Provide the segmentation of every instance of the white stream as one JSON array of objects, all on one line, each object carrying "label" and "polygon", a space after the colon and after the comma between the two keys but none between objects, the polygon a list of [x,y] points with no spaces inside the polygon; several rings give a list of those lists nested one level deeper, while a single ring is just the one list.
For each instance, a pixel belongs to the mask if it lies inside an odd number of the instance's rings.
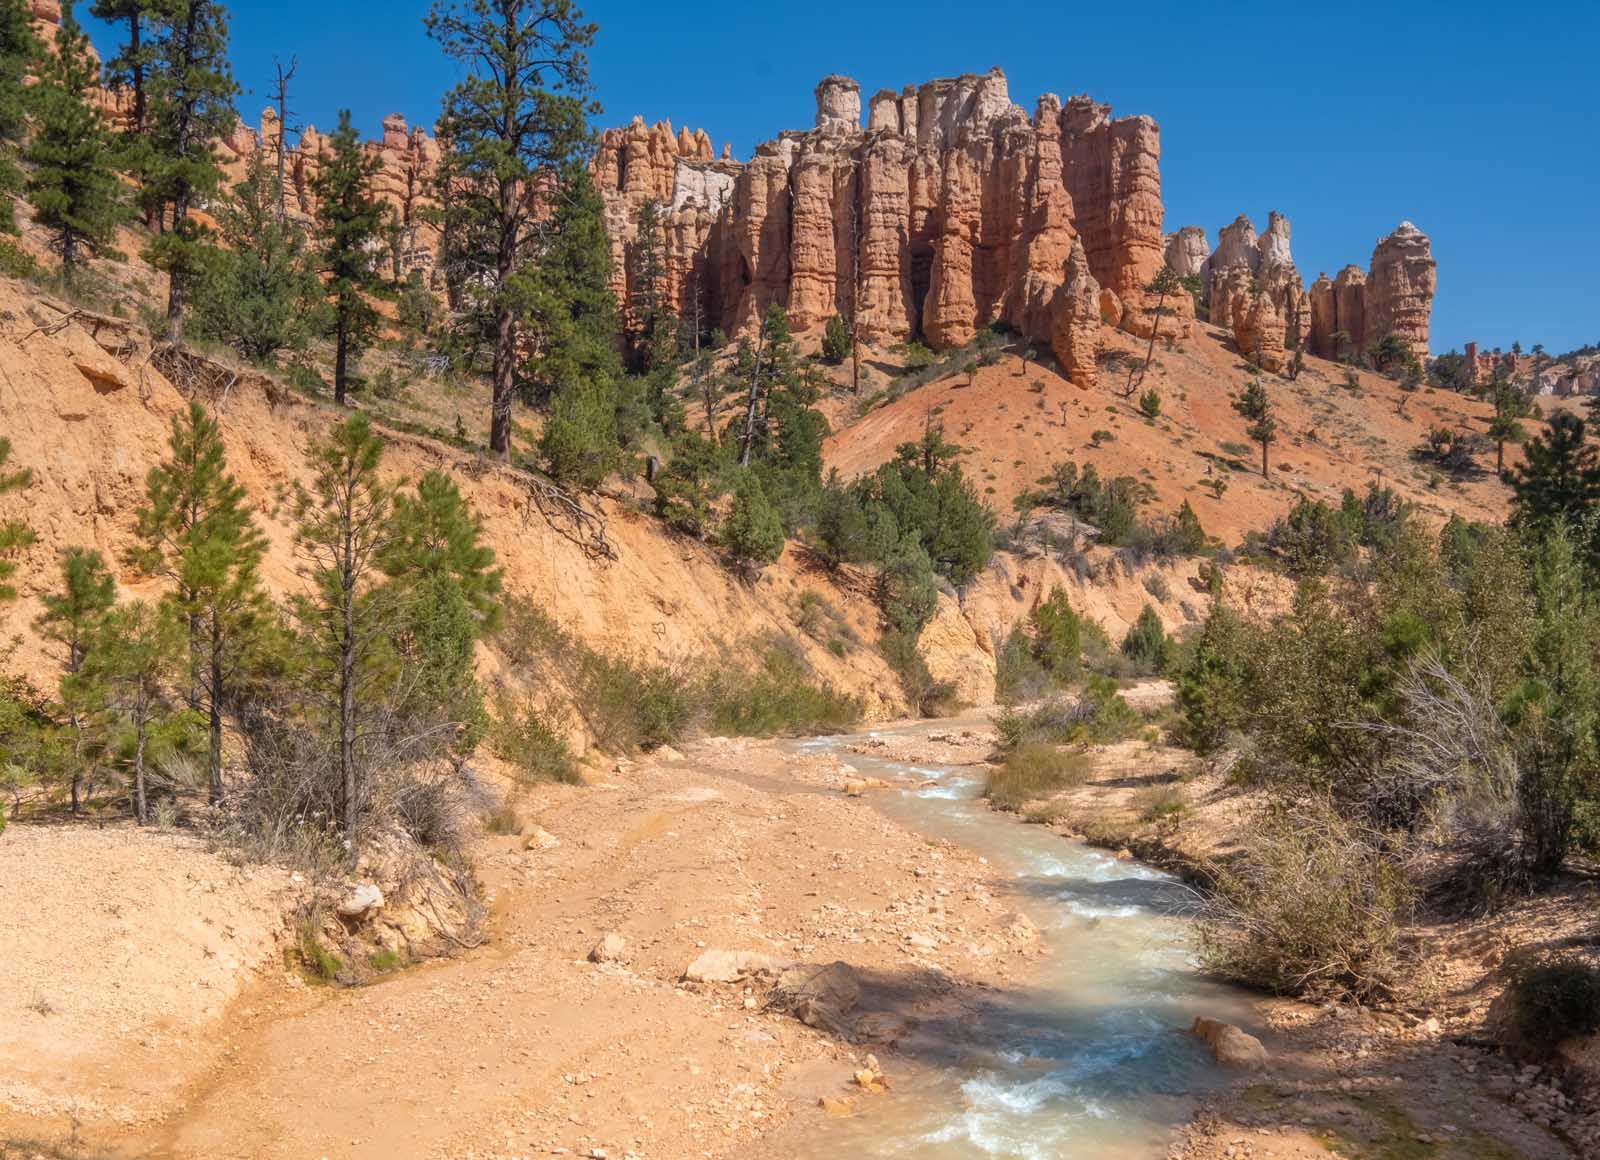
[{"label": "white stream", "polygon": [[[849,764],[898,787],[871,798],[887,815],[926,834],[951,840],[986,857],[1013,884],[1017,906],[1039,926],[1050,948],[1026,986],[994,992],[977,1017],[950,1028],[924,1027],[906,1049],[928,1064],[926,1079],[897,1084],[891,1093],[859,1101],[859,1114],[823,1122],[797,1158],[916,1157],[922,1160],[1010,1156],[1027,1160],[1129,1160],[1164,1156],[1174,1128],[1188,1116],[1198,1096],[1222,1079],[1208,1053],[1185,1031],[1197,1013],[1249,1025],[1251,1005],[1242,993],[1199,976],[1185,942],[1193,895],[1171,876],[1136,862],[1123,860],[989,809],[981,799],[982,775],[977,769],[904,764],[853,752],[840,754]],[[818,738],[799,743],[806,752],[837,750],[854,738]],[[888,729],[867,736],[894,736]]]}]

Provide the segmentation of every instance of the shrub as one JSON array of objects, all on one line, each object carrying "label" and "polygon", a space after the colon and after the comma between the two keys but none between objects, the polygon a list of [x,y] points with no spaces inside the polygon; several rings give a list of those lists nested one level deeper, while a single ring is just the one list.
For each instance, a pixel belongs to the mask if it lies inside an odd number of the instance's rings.
[{"label": "shrub", "polygon": [[1162,403],[1160,393],[1154,388],[1150,388],[1141,395],[1139,402],[1139,412],[1148,420],[1153,420],[1160,416]]},{"label": "shrub", "polygon": [[769,641],[759,649],[759,667],[753,674],[736,670],[711,681],[706,694],[709,727],[719,734],[740,736],[767,736],[840,731],[859,720],[862,709],[860,702],[815,679],[792,648],[779,641]]},{"label": "shrub", "polygon": [[740,477],[736,487],[733,501],[721,532],[721,539],[736,570],[747,577],[756,576],[763,567],[777,560],[783,549],[784,539],[783,525],[777,511],[769,501],[758,477],[753,472],[745,471]]},{"label": "shrub", "polygon": [[486,833],[503,836],[520,834],[522,826],[522,818],[515,805],[508,801],[503,801],[484,811],[482,818],[483,827]]},{"label": "shrub", "polygon": [[1568,1037],[1590,1034],[1600,1029],[1600,967],[1573,954],[1564,954],[1525,964],[1513,974],[1507,992],[1514,1027],[1522,1044],[1537,1051],[1547,1053]]},{"label": "shrub", "polygon": [[996,700],[1004,706],[1039,697],[1056,683],[1051,673],[1035,657],[1032,643],[1021,626],[1016,624],[996,648]]},{"label": "shrub", "polygon": [[850,355],[851,339],[849,327],[845,319],[840,314],[834,314],[827,320],[821,345],[821,354],[824,361],[834,365],[840,364]]},{"label": "shrub", "polygon": [[1183,718],[1185,739],[1201,755],[1213,752],[1223,744],[1229,732],[1240,727],[1245,721],[1250,648],[1249,629],[1235,613],[1219,603],[1214,605],[1177,678],[1177,704]]},{"label": "shrub", "polygon": [[312,977],[323,982],[332,982],[343,968],[343,962],[322,944],[314,918],[306,917],[299,924],[296,952],[302,967]]},{"label": "shrub", "polygon": [[1143,607],[1140,615],[1123,640],[1121,647],[1122,654],[1128,658],[1140,675],[1158,674],[1166,669],[1172,654],[1173,646],[1166,634],[1159,616],[1150,604]]},{"label": "shrub", "polygon": [[1013,811],[1021,810],[1026,804],[1080,784],[1088,777],[1090,761],[1085,754],[1062,749],[1050,744],[1033,742],[1021,745],[1010,753],[1003,764],[990,773],[984,796],[998,808]]},{"label": "shrub", "polygon": [[1221,868],[1197,933],[1201,962],[1212,972],[1278,993],[1342,996],[1361,1001],[1392,998],[1408,972],[1398,935],[1411,910],[1414,894],[1407,874],[1378,835],[1343,817],[1326,801],[1274,812],[1255,830],[1253,846],[1240,865]]},{"label": "shrub", "polygon": [[1148,823],[1154,823],[1181,815],[1187,804],[1186,797],[1181,786],[1174,784],[1162,784],[1147,787],[1139,791],[1133,799],[1133,805],[1141,821]]},{"label": "shrub", "polygon": [[919,715],[926,717],[947,716],[958,707],[953,683],[936,679],[929,668],[914,635],[901,631],[891,630],[884,633],[879,643],[880,653],[899,679],[903,690],[909,702]]},{"label": "shrub", "polygon": [[518,769],[528,780],[576,783],[581,780],[559,718],[530,699],[519,704],[503,696],[497,704],[494,724],[491,729],[491,742],[498,755]]},{"label": "shrub", "polygon": [[1033,658],[1057,681],[1064,683],[1074,680],[1080,672],[1082,660],[1083,621],[1071,607],[1066,591],[1058,586],[1052,589],[1047,599],[1035,608],[1030,617]]}]

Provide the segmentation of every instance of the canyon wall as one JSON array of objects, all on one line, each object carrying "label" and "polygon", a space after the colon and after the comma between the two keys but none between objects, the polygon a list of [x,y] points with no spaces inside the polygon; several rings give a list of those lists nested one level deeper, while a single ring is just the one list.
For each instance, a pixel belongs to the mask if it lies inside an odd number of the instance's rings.
[{"label": "canyon wall", "polygon": [[797,330],[819,326],[834,314],[855,315],[863,338],[895,341],[918,337],[939,348],[968,342],[979,329],[999,322],[1054,346],[1081,386],[1093,378],[1095,332],[1102,317],[1146,335],[1153,321],[1143,288],[1162,264],[1159,132],[1149,117],[1118,118],[1086,97],[1040,96],[1032,115],[1010,101],[1005,74],[998,69],[876,93],[866,101],[866,128],[858,84],[832,75],[817,85],[815,125],[762,144],[747,163],[712,157],[707,137],[641,121],[603,133],[595,165],[617,262],[612,285],[622,302],[630,297],[640,209],[651,200],[663,209],[667,292],[679,315],[731,333],[749,332],[770,305],[783,306]]}]

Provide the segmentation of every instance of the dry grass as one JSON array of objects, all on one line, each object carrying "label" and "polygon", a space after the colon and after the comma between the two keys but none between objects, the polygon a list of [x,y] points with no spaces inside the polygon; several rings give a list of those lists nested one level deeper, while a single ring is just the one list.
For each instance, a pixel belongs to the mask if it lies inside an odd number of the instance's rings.
[{"label": "dry grass", "polygon": [[1001,809],[1019,812],[1025,806],[1080,784],[1089,776],[1091,765],[1088,755],[1042,743],[1025,743],[1014,749],[1002,765],[991,772],[985,792],[992,804]]}]

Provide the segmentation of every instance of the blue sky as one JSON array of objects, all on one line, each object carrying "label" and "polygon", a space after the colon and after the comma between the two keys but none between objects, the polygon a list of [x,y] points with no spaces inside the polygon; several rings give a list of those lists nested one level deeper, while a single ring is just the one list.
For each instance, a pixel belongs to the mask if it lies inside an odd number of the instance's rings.
[{"label": "blue sky", "polygon": [[[990,3],[925,0],[919,4],[813,2],[804,6],[706,0],[680,5],[623,0],[590,0],[586,14],[601,26],[590,64],[604,124],[624,123],[635,114],[703,128],[744,158],[758,140],[813,123],[815,81],[832,71],[854,76],[866,93],[998,64],[1008,73],[1012,99],[1030,110],[1039,92],[1088,93],[1123,113],[1148,113],[1161,124],[1167,228],[1199,223],[1209,234],[1244,211],[1261,227],[1272,208],[1291,218],[1295,258],[1307,281],[1352,261],[1367,266],[1375,239],[1408,217],[1431,235],[1440,269],[1431,343],[1437,352],[1473,339],[1487,345],[1542,342],[1553,352],[1600,339],[1600,4],[1574,0],[1276,3]],[[265,102],[274,56],[301,58],[295,103],[302,121],[330,128],[344,106],[370,136],[388,111],[430,125],[454,73],[421,28],[426,0],[233,0],[234,65],[250,121]],[[116,35],[91,29],[103,51]]]}]

